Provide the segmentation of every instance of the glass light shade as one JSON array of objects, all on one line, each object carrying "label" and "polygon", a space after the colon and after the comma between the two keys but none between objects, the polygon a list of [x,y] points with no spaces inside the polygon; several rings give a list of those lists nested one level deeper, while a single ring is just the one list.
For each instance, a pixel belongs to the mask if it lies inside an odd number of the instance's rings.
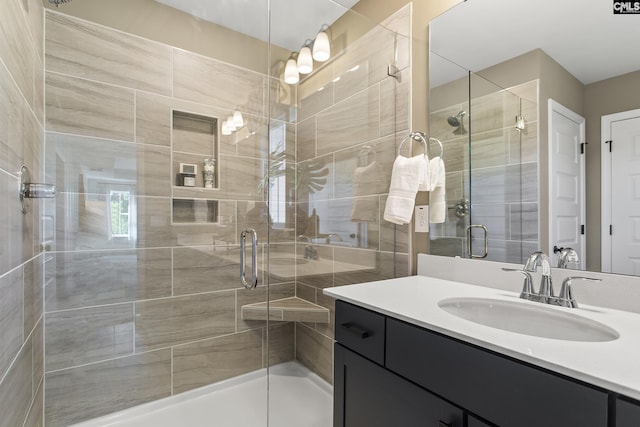
[{"label": "glass light shade", "polygon": [[297,61],[297,68],[299,73],[304,74],[308,74],[312,72],[313,68],[313,60],[311,50],[309,47],[305,46],[300,50]]},{"label": "glass light shade", "polygon": [[287,61],[285,69],[284,78],[285,83],[290,84],[295,84],[299,82],[299,76],[296,61],[292,58]]},{"label": "glass light shade", "polygon": [[225,120],[222,124],[221,129],[221,133],[226,136],[231,134],[232,133],[230,129],[229,129],[227,125],[227,121]]},{"label": "glass light shade", "polygon": [[237,110],[235,110],[233,116],[233,122],[236,129],[242,128],[244,125],[244,120],[242,114]]},{"label": "glass light shade", "polygon": [[313,49],[313,59],[319,62],[327,61],[330,57],[330,44],[328,36],[326,32],[323,31],[318,33],[314,42]]},{"label": "glass light shade", "polygon": [[235,132],[236,131],[236,127],[233,118],[233,116],[229,116],[226,121],[227,127],[231,132]]}]

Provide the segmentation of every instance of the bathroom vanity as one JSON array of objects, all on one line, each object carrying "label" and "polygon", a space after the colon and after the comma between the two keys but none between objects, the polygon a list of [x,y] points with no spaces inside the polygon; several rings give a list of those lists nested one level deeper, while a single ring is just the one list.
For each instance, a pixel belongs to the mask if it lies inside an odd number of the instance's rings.
[{"label": "bathroom vanity", "polygon": [[[559,426],[629,427],[640,425],[640,367],[638,361],[640,315],[623,311],[593,307],[570,309],[519,300],[516,293],[422,276],[404,278],[326,289],[325,293],[337,299],[334,390],[334,426],[399,426],[470,427],[491,426],[544,427]],[[529,322],[540,314],[541,326],[534,325],[524,333],[512,332],[519,329],[519,316],[514,316],[490,327],[477,322],[486,320],[481,316],[462,318],[445,309],[452,299],[457,307],[465,307],[455,301],[492,301],[489,311],[502,305],[531,312],[522,317]],[[568,320],[569,327],[554,338],[547,337],[546,317]],[[472,306],[470,311],[476,315],[487,308]]]}]

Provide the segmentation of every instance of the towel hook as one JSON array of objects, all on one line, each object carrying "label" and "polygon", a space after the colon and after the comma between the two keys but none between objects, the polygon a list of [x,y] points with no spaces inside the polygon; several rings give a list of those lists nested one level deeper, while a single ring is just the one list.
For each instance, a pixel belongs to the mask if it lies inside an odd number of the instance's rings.
[{"label": "towel hook", "polygon": [[[426,136],[423,132],[412,132],[402,140],[398,147],[398,157],[400,154],[401,150],[404,143],[410,139],[420,142],[423,147],[424,154],[426,155],[428,148]],[[429,136],[428,141],[433,141],[437,142],[440,148],[440,158],[443,159],[443,145],[441,141],[436,138],[430,137]]]}]

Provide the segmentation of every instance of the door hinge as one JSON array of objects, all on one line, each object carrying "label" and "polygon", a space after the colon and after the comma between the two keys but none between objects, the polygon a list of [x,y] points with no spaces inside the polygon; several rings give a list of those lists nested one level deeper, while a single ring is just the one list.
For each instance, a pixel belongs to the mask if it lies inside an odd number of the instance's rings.
[{"label": "door hinge", "polygon": [[585,234],[585,226],[584,224],[580,226],[580,234],[583,235]]},{"label": "door hinge", "polygon": [[609,227],[609,234],[612,235],[613,233],[613,228],[611,224]]},{"label": "door hinge", "polygon": [[589,143],[586,142],[584,142],[580,144],[580,154],[584,154],[586,149],[586,145]]},{"label": "door hinge", "polygon": [[606,143],[604,144],[609,144],[609,152],[612,152],[612,146],[613,142],[612,140],[608,140],[604,142]]}]

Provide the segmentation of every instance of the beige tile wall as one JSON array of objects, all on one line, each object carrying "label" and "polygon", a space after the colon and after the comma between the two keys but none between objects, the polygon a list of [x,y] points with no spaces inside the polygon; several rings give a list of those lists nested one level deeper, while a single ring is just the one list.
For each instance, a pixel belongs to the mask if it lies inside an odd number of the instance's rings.
[{"label": "beige tile wall", "polygon": [[[322,294],[323,288],[403,276],[408,274],[408,226],[395,226],[382,218],[397,145],[408,133],[411,82],[409,57],[410,45],[408,36],[410,25],[410,6],[406,6],[341,52],[332,63],[300,84],[298,92],[297,157],[299,171],[327,169],[326,182],[312,193],[304,186],[300,186],[297,193],[298,209],[305,214],[298,222],[297,234],[305,234],[313,239],[319,261],[297,266],[296,274],[296,296],[331,309],[331,323],[296,323],[296,359],[328,381],[333,382],[333,356],[334,300]],[[392,64],[396,56],[401,73],[400,81],[387,76],[387,65]],[[366,168],[365,185],[354,185],[356,174]],[[314,210],[320,218],[318,230],[308,224]],[[304,258],[305,243],[297,242],[297,258]],[[397,35],[388,29],[392,23],[397,30]],[[397,57],[393,52],[397,41]]]},{"label": "beige tile wall", "polygon": [[43,152],[44,144],[43,121],[43,80],[42,76],[43,52],[42,40],[43,8],[39,0],[0,0],[0,31],[0,415],[0,427],[24,426],[42,426],[43,385],[43,256],[40,244],[40,218],[43,204],[38,200],[28,200],[26,214],[22,214],[17,192],[20,168],[24,163],[31,172],[32,181],[38,182],[43,179]]},{"label": "beige tile wall", "polygon": [[[269,111],[289,112],[288,105],[266,105],[268,76],[47,10],[45,35],[46,69],[46,179],[56,184],[61,194],[45,205],[51,220],[45,228],[52,251],[45,262],[46,289],[36,296],[45,300],[46,358],[46,381],[44,415],[47,427],[63,426],[198,387],[294,358],[295,327],[287,324],[273,324],[267,335],[266,322],[241,320],[240,306],[267,299],[266,285],[250,291],[239,286],[239,231],[250,226],[259,230],[261,240],[267,243],[264,190],[260,185],[267,161],[269,119],[264,115]],[[211,155],[211,140],[202,149],[191,139],[184,139],[184,127],[173,123],[173,110],[225,120],[235,109],[240,109],[254,134],[237,144],[233,136],[221,136],[219,149],[220,190],[193,189],[174,186],[179,161],[192,161],[201,165],[202,159]],[[182,224],[172,223],[172,198],[219,201],[217,223]],[[130,238],[112,238],[109,229],[109,194],[113,189],[131,191],[132,214]],[[270,298],[295,296],[295,276],[273,279]],[[282,256],[294,258],[294,230],[281,230],[274,239],[282,243]],[[20,350],[23,324],[7,325],[6,332],[13,354]],[[294,153],[295,129],[286,113],[277,122],[285,126],[289,152]],[[22,289],[21,270],[0,283],[12,289]],[[260,284],[264,284],[264,244],[260,243]],[[25,328],[32,325],[35,312],[25,317]],[[277,345],[267,345],[268,334]],[[16,304],[22,301],[21,293],[15,295]],[[7,149],[6,158],[18,155]],[[6,355],[0,353],[0,368]],[[33,273],[25,267],[25,276]]]},{"label": "beige tile wall", "polygon": [[[386,76],[386,65],[394,60],[394,34],[381,26],[365,36],[291,94],[299,93],[298,108],[276,102],[277,79],[47,10],[45,37],[47,97],[46,178],[61,188],[59,198],[46,202],[45,238],[53,250],[45,261],[46,380],[44,415],[48,427],[63,426],[296,358],[331,383],[332,379],[333,321],[329,324],[272,323],[267,333],[265,322],[241,320],[240,306],[266,300],[266,286],[249,291],[238,286],[239,232],[248,227],[256,228],[263,243],[270,237],[269,257],[288,260],[303,258],[304,247],[294,237],[306,231],[313,208],[320,217],[318,252],[325,268],[285,263],[272,268],[266,278],[266,243],[260,244],[260,282],[270,281],[269,299],[297,296],[333,309],[335,303],[321,293],[324,287],[407,275],[408,227],[395,227],[381,220],[396,145],[407,132],[410,81],[407,37],[398,35],[401,82]],[[254,133],[239,143],[233,135],[220,137],[220,190],[190,189],[174,186],[176,161],[201,161],[201,150],[182,147],[178,154],[172,136],[172,109],[222,119],[239,108]],[[286,227],[268,227],[263,177],[272,148],[268,144],[269,129],[285,126],[286,152],[300,163],[286,172],[289,197]],[[172,224],[171,198],[218,199],[218,222],[210,224]],[[110,238],[108,195],[113,188],[132,191],[132,233],[130,238]],[[325,186],[310,196],[293,183],[301,167],[328,169]],[[357,168],[377,161],[370,185],[353,193],[353,176]],[[372,218],[364,223],[353,222],[355,200]],[[394,17],[394,25],[409,28],[408,7]],[[326,233],[339,234],[326,243]]]}]

